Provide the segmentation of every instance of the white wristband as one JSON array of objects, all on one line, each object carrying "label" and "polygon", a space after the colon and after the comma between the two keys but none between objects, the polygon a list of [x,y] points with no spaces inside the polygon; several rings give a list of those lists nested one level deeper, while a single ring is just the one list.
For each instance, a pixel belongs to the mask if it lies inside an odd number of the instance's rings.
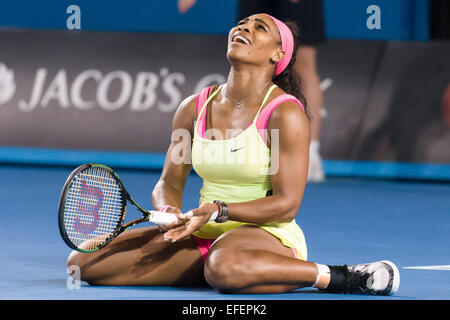
[{"label": "white wristband", "polygon": [[[218,216],[218,212],[217,210],[213,212],[208,222],[214,221],[217,217]],[[193,212],[191,211],[189,211],[183,214],[182,215],[182,216],[187,217],[191,217],[193,216]]]},{"label": "white wristband", "polygon": [[209,220],[209,222],[216,220],[216,219],[218,215],[218,211],[217,210],[213,212]]}]

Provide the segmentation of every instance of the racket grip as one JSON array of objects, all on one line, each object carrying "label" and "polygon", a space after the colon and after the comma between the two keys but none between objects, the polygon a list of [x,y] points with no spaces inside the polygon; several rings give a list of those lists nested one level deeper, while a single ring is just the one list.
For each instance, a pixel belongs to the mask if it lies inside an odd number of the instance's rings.
[{"label": "racket grip", "polygon": [[214,219],[216,219],[218,215],[218,211],[216,211],[218,210],[214,211],[209,220],[209,222],[214,221],[216,220]]},{"label": "racket grip", "polygon": [[178,222],[178,218],[173,214],[160,211],[155,211],[151,210],[150,212],[149,210],[149,222],[151,222],[158,225],[167,225],[169,224]]},{"label": "racket grip", "polygon": [[[208,222],[215,221],[216,217],[217,219],[218,214],[218,210],[217,210],[213,212]],[[188,213],[182,214],[187,217],[191,217],[193,216],[193,212],[191,211],[186,212]]]}]

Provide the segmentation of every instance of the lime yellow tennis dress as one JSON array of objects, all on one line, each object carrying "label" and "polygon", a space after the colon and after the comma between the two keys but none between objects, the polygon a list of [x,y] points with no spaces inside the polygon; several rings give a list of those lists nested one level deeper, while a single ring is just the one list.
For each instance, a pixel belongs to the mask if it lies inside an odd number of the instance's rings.
[{"label": "lime yellow tennis dress", "polygon": [[[272,100],[266,105],[269,95],[277,85],[273,85],[268,91],[254,119],[247,128],[229,139],[215,140],[207,139],[205,133],[206,111],[209,103],[219,91],[220,86],[210,95],[211,87],[203,89],[197,97],[197,107],[198,113],[195,125],[194,136],[192,147],[192,164],[195,171],[203,180],[203,185],[200,191],[199,205],[207,202],[211,203],[215,200],[220,200],[226,203],[245,202],[265,197],[267,193],[272,187],[270,175],[272,171],[270,157],[271,151],[263,140],[263,132],[272,111],[282,102],[289,100],[300,101],[289,95],[283,95]],[[286,223],[277,223],[253,224],[265,230],[280,240],[283,245],[296,250],[299,259],[307,260],[307,248],[303,232],[294,220]],[[225,232],[245,223],[230,220],[224,223],[209,222],[193,234],[194,236],[205,239],[215,239]]]}]

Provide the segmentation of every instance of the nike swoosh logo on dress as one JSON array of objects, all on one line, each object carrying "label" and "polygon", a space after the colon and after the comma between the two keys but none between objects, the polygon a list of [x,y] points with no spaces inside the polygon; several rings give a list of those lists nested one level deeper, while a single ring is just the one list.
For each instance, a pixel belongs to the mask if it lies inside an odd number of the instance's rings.
[{"label": "nike swoosh logo on dress", "polygon": [[245,148],[245,145],[244,147],[236,148],[235,149],[231,148],[230,152],[235,152],[241,149]]}]

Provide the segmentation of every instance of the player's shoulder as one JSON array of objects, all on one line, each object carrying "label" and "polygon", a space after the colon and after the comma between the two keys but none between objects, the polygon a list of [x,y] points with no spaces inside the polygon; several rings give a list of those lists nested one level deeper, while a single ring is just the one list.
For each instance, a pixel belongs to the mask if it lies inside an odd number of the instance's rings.
[{"label": "player's shoulder", "polygon": [[[196,117],[198,112],[198,107],[197,102],[201,101],[201,97],[202,93],[206,93],[209,92],[209,95],[210,94],[216,90],[220,86],[218,85],[212,85],[214,86],[204,88],[193,94],[185,98],[180,104],[177,110],[178,113],[182,113],[184,117],[185,116],[192,116]],[[210,89],[207,91],[205,90]]]},{"label": "player's shoulder", "polygon": [[193,94],[183,99],[176,111],[177,113],[181,113],[185,116],[190,115],[195,115],[196,113],[196,106],[197,94]]},{"label": "player's shoulder", "polygon": [[182,128],[191,131],[193,130],[193,125],[196,118],[196,112],[197,114],[196,105],[196,95],[190,95],[183,100],[179,105],[174,114],[172,122],[172,130],[178,129]]},{"label": "player's shoulder", "polygon": [[292,97],[294,99],[287,100],[282,102],[278,104],[271,114],[268,125],[281,125],[287,122],[296,122],[300,124],[304,123],[309,121],[303,106],[299,99],[293,96],[288,94],[280,88],[276,88],[274,91],[274,99],[278,98],[282,96],[288,97]]}]

